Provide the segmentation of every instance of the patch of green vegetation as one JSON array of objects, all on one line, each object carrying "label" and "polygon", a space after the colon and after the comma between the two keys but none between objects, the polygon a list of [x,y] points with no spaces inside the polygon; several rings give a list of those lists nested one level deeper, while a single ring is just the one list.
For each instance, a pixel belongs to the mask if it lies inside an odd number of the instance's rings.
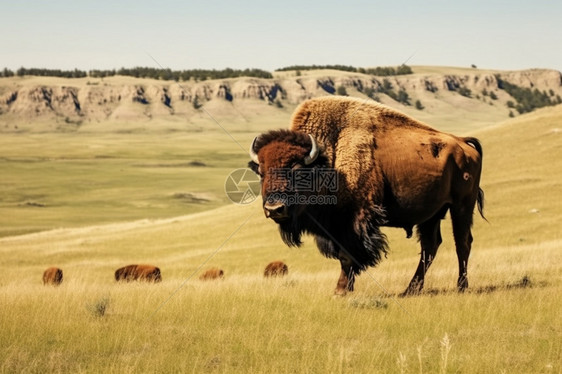
[{"label": "patch of green vegetation", "polygon": [[562,99],[560,96],[554,97],[552,90],[550,94],[545,91],[542,92],[535,88],[536,89],[527,88],[518,86],[502,79],[500,75],[497,75],[498,88],[505,90],[506,92],[516,100],[516,104],[508,104],[508,107],[516,109],[519,114],[527,113],[546,106],[558,105],[562,103]]},{"label": "patch of green vegetation", "polygon": [[368,74],[378,76],[389,76],[404,75],[413,74],[412,69],[408,66],[404,64],[396,67],[386,67],[364,68],[359,68],[351,66],[341,65],[294,65],[277,69],[275,71],[290,71],[295,70],[299,72],[301,71],[314,70],[326,70],[326,69],[360,73],[364,74]]},{"label": "patch of green vegetation", "polygon": [[462,86],[458,88],[457,91],[460,95],[470,98],[472,97],[472,93],[470,89],[464,86]]},{"label": "patch of green vegetation", "polygon": [[92,303],[87,305],[87,308],[90,313],[95,317],[96,317],[100,318],[105,316],[108,311],[110,303],[110,298],[106,296]]},{"label": "patch of green vegetation", "polygon": [[411,105],[410,98],[408,94],[404,89],[400,89],[397,94],[394,90],[392,84],[386,77],[383,81],[382,85],[378,88],[377,92],[383,93],[390,97],[394,100],[408,106]]},{"label": "patch of green vegetation", "polygon": [[336,70],[352,72],[357,72],[357,68],[352,66],[340,65],[293,65],[276,69],[274,71],[290,71],[295,70],[299,71],[318,70]]},{"label": "patch of green vegetation", "polygon": [[272,73],[259,69],[236,69],[226,68],[221,70],[209,69],[174,70],[168,69],[145,67],[124,68],[108,70],[104,70],[94,69],[87,72],[77,69],[69,70],[38,68],[29,68],[21,67],[14,73],[12,70],[5,68],[0,72],[0,77],[25,76],[42,76],[72,78],[81,78],[86,77],[101,78],[119,75],[140,78],[149,78],[163,80],[186,81],[192,79],[199,81],[203,81],[209,79],[221,79],[241,77],[273,78]]},{"label": "patch of green vegetation", "polygon": [[368,87],[363,90],[363,92],[364,94],[371,99],[375,100],[376,101],[380,101],[379,97],[376,95],[377,91],[375,88],[371,87]]},{"label": "patch of green vegetation", "polygon": [[347,91],[345,87],[346,86],[338,86],[336,89],[336,90],[335,94],[341,96],[348,96]]},{"label": "patch of green vegetation", "polygon": [[384,67],[366,68],[362,70],[360,68],[358,72],[379,76],[385,76],[404,75],[413,74],[412,69],[408,66],[403,64],[397,67]]},{"label": "patch of green vegetation", "polygon": [[410,98],[408,94],[404,89],[400,89],[397,94],[397,101],[405,105],[411,105],[410,100]]}]

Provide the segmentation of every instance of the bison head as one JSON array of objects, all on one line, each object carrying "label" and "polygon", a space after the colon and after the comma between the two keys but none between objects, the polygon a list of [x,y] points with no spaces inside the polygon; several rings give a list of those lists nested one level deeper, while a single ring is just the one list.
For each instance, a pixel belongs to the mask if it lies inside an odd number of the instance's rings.
[{"label": "bison head", "polygon": [[264,134],[254,139],[250,149],[251,160],[248,166],[260,176],[263,202],[263,209],[266,217],[270,218],[279,224],[284,240],[291,245],[300,245],[300,236],[299,219],[307,208],[318,202],[318,196],[325,194],[326,189],[318,183],[319,174],[327,170],[327,160],[313,136],[302,132],[283,130],[276,130]]}]

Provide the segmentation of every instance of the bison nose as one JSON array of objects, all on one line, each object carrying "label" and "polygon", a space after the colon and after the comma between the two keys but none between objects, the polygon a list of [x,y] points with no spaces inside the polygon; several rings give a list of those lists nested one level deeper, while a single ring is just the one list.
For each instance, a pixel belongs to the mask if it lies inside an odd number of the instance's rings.
[{"label": "bison nose", "polygon": [[288,217],[287,207],[284,203],[280,202],[266,202],[264,205],[264,212],[266,217],[275,220],[283,219]]}]

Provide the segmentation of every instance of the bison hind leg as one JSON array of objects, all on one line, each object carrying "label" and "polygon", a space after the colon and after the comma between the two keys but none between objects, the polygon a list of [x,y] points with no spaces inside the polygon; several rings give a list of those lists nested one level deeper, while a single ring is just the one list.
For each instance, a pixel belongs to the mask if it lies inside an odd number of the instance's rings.
[{"label": "bison hind leg", "polygon": [[404,296],[419,294],[424,287],[425,275],[435,258],[438,249],[442,241],[440,226],[440,222],[443,218],[448,208],[447,206],[441,210],[429,220],[418,225],[417,230],[421,248],[420,260],[416,271],[407,288],[401,295]]},{"label": "bison hind leg", "polygon": [[467,270],[469,255],[470,255],[473,238],[471,231],[472,222],[472,209],[460,208],[451,209],[451,215],[453,227],[453,231],[457,255],[458,258],[459,274],[457,282],[457,287],[459,292],[464,292],[468,287],[468,281]]}]

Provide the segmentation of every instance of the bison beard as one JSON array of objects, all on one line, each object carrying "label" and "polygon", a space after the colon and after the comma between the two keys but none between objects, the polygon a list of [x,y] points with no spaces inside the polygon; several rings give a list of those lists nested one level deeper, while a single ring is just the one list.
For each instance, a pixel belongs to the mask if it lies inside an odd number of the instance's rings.
[{"label": "bison beard", "polygon": [[290,219],[286,221],[279,223],[279,231],[282,239],[285,244],[292,247],[299,247],[302,243],[301,239],[302,233],[306,231],[299,222],[298,217],[293,213]]},{"label": "bison beard", "polygon": [[[314,235],[318,250],[327,258],[340,259],[343,254],[352,261],[352,268],[353,274],[358,274],[368,267],[377,266],[383,255],[386,257],[388,249],[386,237],[380,230],[379,226],[384,223],[384,210],[378,206],[370,209],[367,215],[362,217],[358,215],[353,218],[349,212],[342,212],[328,206],[308,205],[302,214],[297,215],[294,208],[289,219],[278,224],[281,237],[286,245],[299,247],[302,243],[300,238],[304,232]],[[339,221],[348,224],[333,223],[322,217],[333,217],[334,215],[347,218]]]}]

